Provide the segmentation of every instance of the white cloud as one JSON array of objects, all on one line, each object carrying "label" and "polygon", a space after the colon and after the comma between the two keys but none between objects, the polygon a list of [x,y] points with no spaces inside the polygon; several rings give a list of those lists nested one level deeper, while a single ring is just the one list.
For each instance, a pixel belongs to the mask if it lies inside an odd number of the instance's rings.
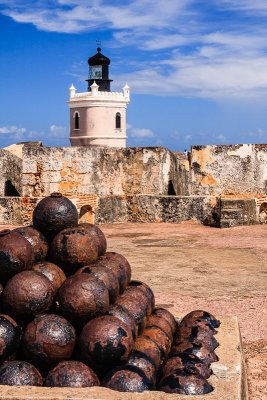
[{"label": "white cloud", "polygon": [[130,137],[139,138],[152,138],[156,136],[150,129],[142,128],[136,128],[131,125],[127,124],[127,133]]},{"label": "white cloud", "polygon": [[[222,99],[267,98],[267,30],[265,21],[256,17],[267,14],[267,0],[214,0],[209,3],[209,7],[202,7],[194,0],[117,0],[111,2],[107,0],[59,0],[52,2],[48,0],[1,0],[2,12],[18,22],[31,23],[41,30],[67,33],[96,32],[104,30],[111,30],[113,37],[107,46],[123,46],[134,49],[136,57],[136,66],[126,62],[123,70],[132,72],[113,74],[114,82],[113,88],[120,89],[128,81],[134,93],[160,95],[166,95]],[[79,65],[75,64],[71,74],[79,79]],[[137,137],[154,134],[142,130],[134,133]],[[228,11],[229,19],[219,13]],[[59,135],[64,136],[64,128]],[[56,135],[51,130],[50,135]],[[253,14],[254,19],[250,20]],[[147,52],[145,56],[143,50]]]},{"label": "white cloud", "polygon": [[218,140],[224,143],[228,140],[227,139],[226,136],[225,136],[221,134],[220,133],[217,137]]},{"label": "white cloud", "polygon": [[5,127],[0,127],[0,134],[18,134],[20,135],[25,133],[26,131],[26,129],[24,128],[19,128],[16,126],[3,126]]},{"label": "white cloud", "polygon": [[62,138],[63,137],[67,137],[67,128],[68,127],[64,126],[51,125],[50,128],[50,134],[49,132],[48,137],[58,137]]}]

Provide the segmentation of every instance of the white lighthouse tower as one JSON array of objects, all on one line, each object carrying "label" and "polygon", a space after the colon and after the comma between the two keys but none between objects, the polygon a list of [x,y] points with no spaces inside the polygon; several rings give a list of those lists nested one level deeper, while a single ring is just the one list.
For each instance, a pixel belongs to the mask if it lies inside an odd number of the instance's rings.
[{"label": "white lighthouse tower", "polygon": [[83,93],[76,93],[76,88],[72,85],[69,90],[69,101],[67,102],[70,110],[70,140],[71,146],[97,146],[120,147],[126,147],[126,108],[130,101],[130,87],[126,84],[123,89],[123,92],[111,92],[110,89],[109,68],[110,60],[102,54],[99,47],[96,54],[88,60],[89,68],[88,91]]}]

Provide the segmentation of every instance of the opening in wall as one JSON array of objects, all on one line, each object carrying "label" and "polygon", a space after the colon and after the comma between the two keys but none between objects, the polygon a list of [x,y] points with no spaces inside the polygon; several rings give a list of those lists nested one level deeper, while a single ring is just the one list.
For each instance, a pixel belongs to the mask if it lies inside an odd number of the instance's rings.
[{"label": "opening in wall", "polygon": [[10,180],[7,180],[5,183],[5,196],[20,196],[19,192],[17,190],[13,184],[12,184]]},{"label": "opening in wall", "polygon": [[171,179],[168,184],[168,195],[176,195],[176,193]]},{"label": "opening in wall", "polygon": [[265,202],[266,203],[262,203],[260,207],[259,214],[259,222],[262,224],[267,224],[267,203]]},{"label": "opening in wall", "polygon": [[79,114],[77,111],[75,114],[75,129],[79,129]]},{"label": "opening in wall", "polygon": [[94,213],[91,206],[90,205],[86,205],[81,207],[79,215],[79,223],[94,223]]},{"label": "opening in wall", "polygon": [[118,113],[116,113],[116,129],[121,129],[121,115],[118,111]]}]

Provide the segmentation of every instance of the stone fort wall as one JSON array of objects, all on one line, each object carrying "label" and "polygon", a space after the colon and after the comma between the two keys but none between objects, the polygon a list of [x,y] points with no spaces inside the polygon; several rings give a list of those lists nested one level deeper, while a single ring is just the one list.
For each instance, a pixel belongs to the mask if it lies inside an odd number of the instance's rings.
[{"label": "stone fort wall", "polygon": [[[164,147],[130,148],[44,147],[40,142],[13,146],[8,149],[1,149],[0,160],[2,171],[0,178],[0,223],[30,224],[32,211],[40,199],[57,191],[70,198],[78,209],[81,221],[98,223],[134,221],[143,222],[180,222],[192,220],[216,226],[229,226],[265,222],[267,213],[267,145],[256,145],[252,144],[216,146],[193,146],[188,158],[177,152],[172,152]],[[4,191],[8,179],[17,191],[17,194]]]}]

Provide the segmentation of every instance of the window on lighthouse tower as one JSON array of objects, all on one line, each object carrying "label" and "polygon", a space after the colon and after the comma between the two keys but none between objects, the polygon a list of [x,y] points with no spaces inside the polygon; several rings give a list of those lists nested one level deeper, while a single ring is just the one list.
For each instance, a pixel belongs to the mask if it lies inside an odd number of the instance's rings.
[{"label": "window on lighthouse tower", "polygon": [[74,115],[75,121],[75,129],[79,129],[79,113],[77,112],[75,112],[75,117]]},{"label": "window on lighthouse tower", "polygon": [[120,129],[121,127],[121,115],[118,111],[116,114],[116,129]]}]

